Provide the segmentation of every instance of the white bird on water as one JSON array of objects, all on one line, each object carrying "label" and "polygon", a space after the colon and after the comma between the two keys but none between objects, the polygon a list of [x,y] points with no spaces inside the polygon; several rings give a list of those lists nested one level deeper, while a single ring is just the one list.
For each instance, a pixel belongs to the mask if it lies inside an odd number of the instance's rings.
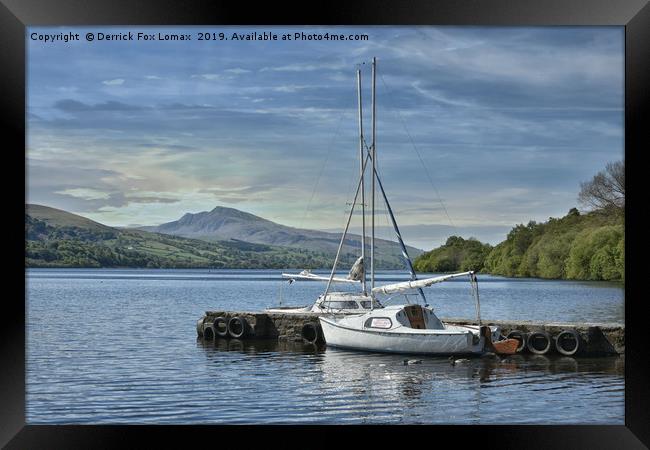
[{"label": "white bird on water", "polygon": [[422,360],[403,360],[403,365],[407,365],[420,364],[422,363]]},{"label": "white bird on water", "polygon": [[457,364],[462,364],[470,361],[470,360],[465,358],[459,359],[455,359],[455,357],[453,355],[449,357],[449,360],[452,366],[454,366]]}]

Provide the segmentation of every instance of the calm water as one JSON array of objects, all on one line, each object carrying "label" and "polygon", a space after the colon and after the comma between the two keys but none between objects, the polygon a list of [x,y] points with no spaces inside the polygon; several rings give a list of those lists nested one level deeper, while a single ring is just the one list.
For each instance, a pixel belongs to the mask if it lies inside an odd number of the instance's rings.
[{"label": "calm water", "polygon": [[[311,304],[324,287],[321,283],[280,281],[280,271],[246,270],[215,271],[199,270],[95,270],[40,269],[27,272],[27,423],[354,423],[457,423],[461,424],[520,423],[581,423],[624,424],[624,357],[578,358],[515,355],[505,359],[476,358],[465,364],[451,366],[446,358],[420,357],[422,364],[403,366],[404,356],[354,352],[303,345],[262,341],[250,342],[232,341],[204,342],[196,338],[196,322],[206,310],[219,308],[255,310],[270,306]],[[617,284],[479,277],[483,319],[610,322],[624,322],[623,289]],[[427,289],[428,298],[440,317],[474,317],[475,311],[467,281],[454,280]],[[402,280],[405,276],[395,272],[381,272],[382,281]]]}]

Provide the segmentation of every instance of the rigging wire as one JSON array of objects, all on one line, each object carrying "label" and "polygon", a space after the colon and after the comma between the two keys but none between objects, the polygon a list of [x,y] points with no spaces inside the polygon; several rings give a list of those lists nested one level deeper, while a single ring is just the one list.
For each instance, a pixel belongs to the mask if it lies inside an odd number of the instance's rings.
[{"label": "rigging wire", "polygon": [[301,220],[298,228],[302,228],[304,222],[310,209],[313,200],[320,180],[329,159],[330,155],[330,151],[336,138],[340,135],[340,130],[342,122],[343,117],[347,111],[343,109],[340,114],[338,123],[333,136],[330,141],[326,151],[326,156],[324,161],[320,169],[304,214]]},{"label": "rigging wire", "polygon": [[[397,112],[403,125],[407,135],[415,151],[426,174],[447,217],[454,230],[455,234],[458,234],[458,230],[453,222],[443,201],[424,162],[422,157],[406,125],[406,123],[401,113],[398,108]],[[388,87],[382,74],[379,74],[383,84],[387,92],[392,100],[392,91]]]},{"label": "rigging wire", "polygon": [[[388,207],[384,199],[384,202],[383,215],[386,222],[386,229],[390,231],[391,226],[390,221],[388,214]],[[403,260],[404,263],[405,261],[401,251],[397,255],[394,250],[391,254],[398,257]],[[406,302],[406,304],[410,304],[411,302],[409,298],[407,293],[403,293],[404,298]],[[379,169],[377,166],[377,174],[379,177]],[[413,295],[417,295],[419,294],[415,294]]]}]

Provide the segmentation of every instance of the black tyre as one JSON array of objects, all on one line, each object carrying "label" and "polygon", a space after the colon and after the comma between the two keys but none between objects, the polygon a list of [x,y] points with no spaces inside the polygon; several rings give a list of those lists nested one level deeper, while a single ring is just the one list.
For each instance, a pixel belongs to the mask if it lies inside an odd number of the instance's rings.
[{"label": "black tyre", "polygon": [[220,316],[215,319],[212,326],[217,337],[222,338],[228,337],[229,333],[228,332],[228,321],[224,317]]},{"label": "black tyre", "polygon": [[556,350],[561,354],[567,356],[571,356],[575,355],[579,353],[583,346],[582,338],[578,332],[572,329],[564,330],[556,336],[555,341]]},{"label": "black tyre", "polygon": [[323,342],[321,326],[313,323],[306,323],[301,330],[301,335],[303,339],[307,342],[313,344]]},{"label": "black tyre", "polygon": [[213,340],[214,338],[214,330],[211,324],[205,324],[204,327],[203,334],[203,338],[206,340]]},{"label": "black tyre", "polygon": [[543,331],[535,331],[528,335],[527,343],[527,347],[530,352],[539,355],[543,355],[549,352],[551,348],[552,341],[550,336],[547,332]]},{"label": "black tyre", "polygon": [[520,341],[520,343],[516,350],[517,354],[525,350],[526,349],[527,341],[527,333],[524,332],[519,330],[514,330],[510,332],[509,332],[506,337],[508,339],[516,339]]},{"label": "black tyre", "polygon": [[203,336],[203,326],[205,318],[206,317],[203,317],[197,321],[197,335],[199,336]]},{"label": "black tyre", "polygon": [[242,338],[246,336],[248,330],[248,326],[247,321],[243,318],[237,316],[232,318],[228,321],[228,325],[227,327],[229,335],[234,338],[238,339]]}]

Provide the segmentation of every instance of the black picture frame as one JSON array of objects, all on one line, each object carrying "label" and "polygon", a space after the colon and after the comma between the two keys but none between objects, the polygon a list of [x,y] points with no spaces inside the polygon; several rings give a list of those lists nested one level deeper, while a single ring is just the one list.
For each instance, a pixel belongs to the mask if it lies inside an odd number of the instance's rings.
[{"label": "black picture frame", "polygon": [[5,273],[11,290],[5,289],[0,330],[2,354],[0,397],[0,444],[17,449],[56,448],[135,447],[135,439],[144,439],[147,447],[181,438],[184,445],[217,446],[237,442],[249,448],[251,437],[285,446],[338,445],[334,438],[338,433],[361,433],[375,445],[393,437],[405,443],[414,439],[431,439],[431,444],[446,442],[504,448],[646,448],[650,444],[649,385],[647,338],[644,333],[643,267],[641,261],[641,213],[645,207],[640,184],[644,148],[648,146],[650,79],[650,6],[646,0],[607,1],[543,0],[420,0],[405,2],[383,0],[311,2],[298,5],[282,5],[272,2],[257,4],[239,2],[148,0],[143,1],[103,0],[2,0],[0,7],[0,45],[3,139],[13,143],[2,153],[12,159],[5,166],[6,174],[13,175],[25,160],[19,149],[25,149],[25,27],[40,25],[335,25],[512,25],[529,26],[608,25],[625,27],[625,148],[627,188],[626,211],[626,266],[625,303],[626,330],[625,393],[625,426],[619,426],[408,426],[406,431],[392,426],[302,427],[132,426],[25,426],[25,318],[24,241],[18,238],[24,231],[22,221],[26,186],[10,176],[3,176],[11,220],[4,247],[15,255]]}]

